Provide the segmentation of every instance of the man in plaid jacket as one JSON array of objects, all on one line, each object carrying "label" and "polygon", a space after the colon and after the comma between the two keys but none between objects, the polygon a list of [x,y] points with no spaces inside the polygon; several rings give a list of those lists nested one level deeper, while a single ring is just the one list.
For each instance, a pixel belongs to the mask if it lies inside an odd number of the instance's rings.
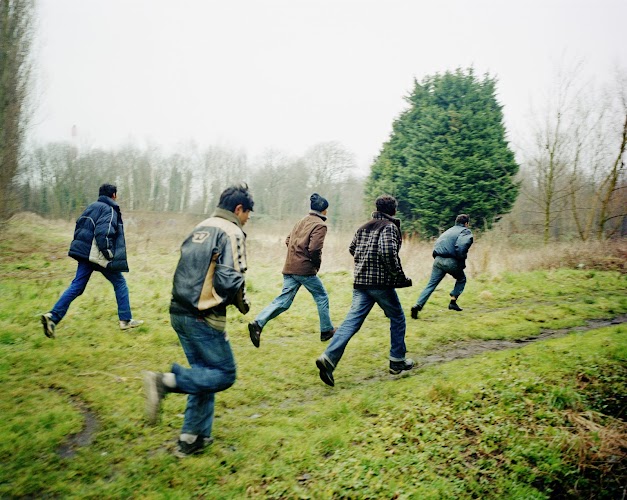
[{"label": "man in plaid jacket", "polygon": [[316,361],[321,380],[330,386],[334,386],[333,372],[339,362],[350,339],[358,332],[376,302],[390,320],[390,373],[398,374],[413,367],[413,360],[405,358],[406,351],[405,338],[406,325],[404,312],[395,289],[409,286],[413,283],[405,274],[402,268],[399,256],[402,240],[399,219],[395,218],[397,201],[393,196],[383,195],[376,199],[376,210],[372,215],[372,219],[357,230],[348,250],[354,256],[354,288],[351,309],[326,350]]}]

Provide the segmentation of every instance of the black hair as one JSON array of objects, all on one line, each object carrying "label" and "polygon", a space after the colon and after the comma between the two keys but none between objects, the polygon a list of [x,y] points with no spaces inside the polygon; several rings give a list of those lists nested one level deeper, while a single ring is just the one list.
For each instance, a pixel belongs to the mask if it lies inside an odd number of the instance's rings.
[{"label": "black hair", "polygon": [[219,208],[234,212],[236,207],[241,204],[244,211],[253,210],[253,206],[254,204],[252,195],[249,191],[248,185],[245,182],[240,184],[230,186],[221,193],[218,205]]},{"label": "black hair", "polygon": [[375,203],[377,211],[387,214],[392,216],[396,214],[397,204],[397,200],[393,196],[389,195],[381,195],[376,199]]},{"label": "black hair", "polygon": [[102,185],[101,185],[99,189],[99,196],[103,196],[103,195],[108,197],[112,199],[113,195],[117,193],[117,188],[115,185],[106,183]]},{"label": "black hair", "polygon": [[469,216],[466,214],[459,214],[456,218],[455,223],[457,224],[464,225],[467,223],[469,223]]}]

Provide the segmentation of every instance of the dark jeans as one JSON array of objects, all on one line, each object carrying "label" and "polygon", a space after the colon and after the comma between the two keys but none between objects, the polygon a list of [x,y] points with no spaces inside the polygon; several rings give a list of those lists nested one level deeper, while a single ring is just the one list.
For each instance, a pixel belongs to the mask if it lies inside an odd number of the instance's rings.
[{"label": "dark jeans", "polygon": [[358,332],[374,305],[378,304],[390,320],[390,338],[391,342],[390,355],[390,361],[401,361],[405,359],[406,349],[405,341],[406,325],[405,316],[395,289],[354,289],[351,307],[344,321],[333,336],[330,344],[322,355],[336,367],[341,358],[348,343],[354,334]]},{"label": "dark jeans", "polygon": [[75,277],[70,285],[61,296],[51,311],[52,319],[55,323],[59,323],[66,314],[73,300],[83,293],[91,276],[94,271],[100,272],[113,286],[115,292],[117,304],[119,321],[127,321],[132,319],[128,288],[124,277],[120,271],[111,271],[100,267],[88,262],[78,261],[77,271]]},{"label": "dark jeans", "polygon": [[451,275],[456,281],[453,289],[449,294],[456,299],[460,296],[464,289],[467,280],[463,269],[455,259],[448,258],[436,257],[434,262],[430,279],[424,290],[421,293],[416,303],[421,306],[424,306],[433,292],[442,280],[447,274]]},{"label": "dark jeans", "polygon": [[171,324],[178,335],[181,344],[191,368],[186,368],[174,363],[171,368],[176,378],[176,392],[188,394],[187,404],[181,433],[211,437],[214,413],[215,393],[228,389],[236,381],[236,367],[234,358],[226,332],[219,331],[209,326],[204,319],[190,316],[171,314]]},{"label": "dark jeans", "polygon": [[325,332],[333,329],[333,325],[329,313],[329,301],[327,292],[321,280],[316,275],[310,276],[304,276],[284,274],[284,281],[282,290],[280,295],[275,298],[272,302],[258,314],[255,320],[262,328],[271,320],[289,309],[301,285],[305,287],[311,294],[317,306],[320,324],[320,331]]}]

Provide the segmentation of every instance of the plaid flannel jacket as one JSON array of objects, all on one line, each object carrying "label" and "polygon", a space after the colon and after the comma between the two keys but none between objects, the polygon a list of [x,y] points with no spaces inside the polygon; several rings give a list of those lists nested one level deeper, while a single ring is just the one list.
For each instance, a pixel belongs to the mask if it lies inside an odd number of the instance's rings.
[{"label": "plaid flannel jacket", "polygon": [[412,282],[406,277],[402,268],[399,256],[402,240],[399,220],[381,212],[374,212],[370,221],[363,225],[357,230],[349,247],[350,252],[354,258],[354,289],[372,289],[393,288],[407,286]]}]

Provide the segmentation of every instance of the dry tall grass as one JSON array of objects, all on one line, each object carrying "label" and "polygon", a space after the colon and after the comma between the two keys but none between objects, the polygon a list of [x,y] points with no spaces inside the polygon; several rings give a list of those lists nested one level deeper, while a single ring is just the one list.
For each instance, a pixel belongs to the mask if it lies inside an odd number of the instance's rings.
[{"label": "dry tall grass", "polygon": [[[509,236],[497,231],[477,235],[469,254],[466,271],[469,278],[480,275],[497,276],[507,272],[522,272],[544,269],[567,268],[614,270],[623,273],[627,272],[627,240],[554,242],[546,245],[532,235],[523,236],[519,235]],[[186,214],[132,212],[124,215],[126,236],[130,254],[147,254],[155,252],[160,254],[177,253],[181,242],[203,217]],[[250,265],[261,265],[275,267],[280,273],[285,255],[285,239],[294,221],[278,221],[274,224],[252,220],[245,228],[248,235],[248,255]],[[433,260],[431,255],[433,243],[406,236],[401,252],[401,258],[406,274],[416,281],[425,281],[430,274]],[[348,248],[354,233],[336,231],[331,228],[325,241],[322,272],[352,271],[353,262]],[[48,221],[34,214],[22,213],[13,218],[25,224],[36,225],[47,231],[55,228],[70,238],[74,222],[62,221]]]}]

